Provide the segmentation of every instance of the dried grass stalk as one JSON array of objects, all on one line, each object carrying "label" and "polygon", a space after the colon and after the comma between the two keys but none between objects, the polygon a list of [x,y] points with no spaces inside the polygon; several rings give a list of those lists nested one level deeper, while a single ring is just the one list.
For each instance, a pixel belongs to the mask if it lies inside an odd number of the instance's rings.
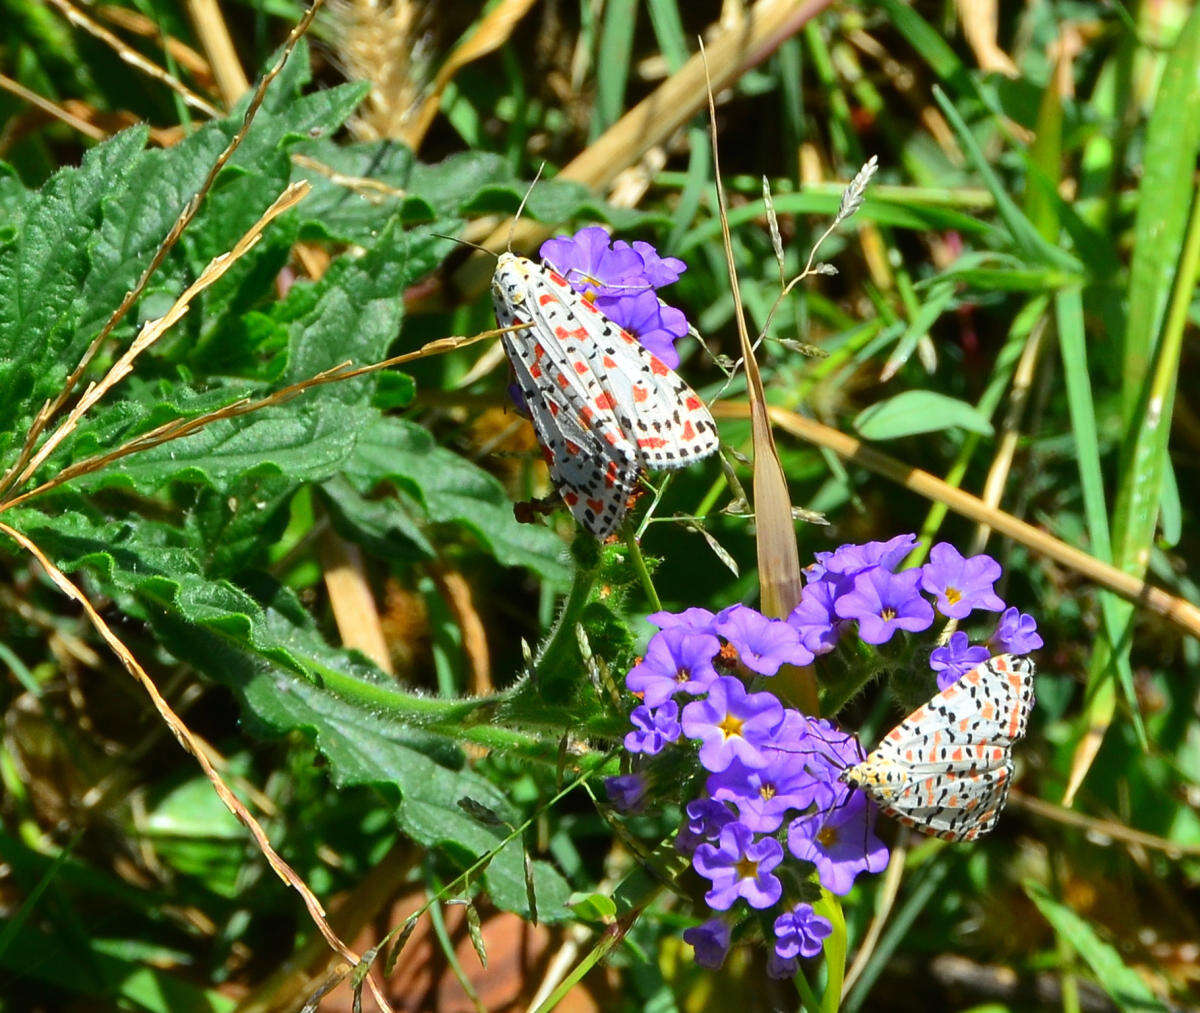
[{"label": "dried grass stalk", "polygon": [[[753,489],[761,612],[776,619],[786,617],[800,600],[802,585],[793,516],[786,476],[775,445],[764,388],[746,323],[735,265],[727,213],[727,204],[720,171],[715,103],[705,64],[714,178],[728,275],[735,307],[735,315],[746,379],[752,425],[753,465]],[[785,666],[787,672],[781,673],[796,689],[801,710],[810,714],[820,714],[816,678],[811,667]],[[705,49],[701,43],[700,55],[704,59]]]},{"label": "dried grass stalk", "polygon": [[74,431],[87,412],[110,390],[130,373],[137,358],[187,313],[193,299],[221,278],[231,266],[257,244],[264,229],[273,219],[298,203],[312,189],[307,182],[302,181],[288,186],[264,213],[228,252],[215,257],[163,316],[147,322],[129,347],[99,382],[90,385],[65,419],[32,457],[17,476],[14,483],[18,487],[26,482],[70,433]]},{"label": "dried grass stalk", "polygon": [[[1193,636],[1200,638],[1200,607],[1104,562],[997,508],[925,471],[910,466],[865,444],[853,437],[786,409],[771,406],[769,413],[776,426],[793,436],[829,450],[895,482],[929,500],[942,503],[959,515],[990,528],[1140,606],[1163,617]],[[745,418],[751,416],[751,406],[744,402],[725,401],[712,405],[714,416],[726,418]]]},{"label": "dried grass stalk", "polygon": [[10,489],[16,476],[23,472],[45,427],[65,403],[105,341],[140,296],[187,226],[191,223],[220,171],[232,157],[247,135],[271,83],[282,70],[299,40],[309,28],[325,0],[313,0],[312,5],[292,30],[277,61],[260,80],[249,102],[240,127],[225,149],[218,155],[196,193],[183,209],[132,289],[128,292],[92,341],[54,399],[46,404],[34,419],[17,459],[0,481],[0,496]]},{"label": "dried grass stalk", "polygon": [[422,38],[429,12],[420,0],[331,0],[329,9],[333,59],[347,79],[368,82],[372,89],[347,125],[356,138],[363,140],[395,139],[403,136],[405,125],[410,122],[418,105],[425,80],[427,59]]},{"label": "dried grass stalk", "polygon": [[[181,746],[195,758],[224,805],[249,832],[276,875],[299,894],[315,925],[332,948],[353,965],[357,965],[360,959],[329,926],[323,906],[302,879],[274,849],[260,824],[228,787],[210,761],[204,748],[162,696],[152,679],[83,593],[45,554],[35,542],[1,521],[0,529],[32,555],[62,593],[79,603],[91,624],[132,676],[138,681]],[[373,980],[369,979],[375,996],[382,1009],[390,1009]]]},{"label": "dried grass stalk", "polygon": [[132,48],[119,37],[66,0],[48,0],[69,22],[111,47],[121,60],[179,94],[186,104],[208,116],[215,118],[220,116],[220,109],[193,91],[171,74]]}]

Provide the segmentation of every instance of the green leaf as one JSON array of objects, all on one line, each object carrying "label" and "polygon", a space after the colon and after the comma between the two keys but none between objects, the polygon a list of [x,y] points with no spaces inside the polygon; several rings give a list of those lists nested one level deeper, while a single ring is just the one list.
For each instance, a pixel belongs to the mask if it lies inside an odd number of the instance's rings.
[{"label": "green leaf", "polygon": [[[63,512],[50,516],[17,508],[8,516],[71,572],[85,566],[126,611],[147,621],[169,652],[238,694],[253,728],[263,735],[304,734],[326,758],[335,786],[369,785],[385,790],[394,801],[397,824],[420,845],[445,848],[464,864],[491,854],[484,879],[494,902],[505,909],[528,914],[523,847],[519,838],[503,843],[508,829],[482,826],[458,808],[457,800],[468,795],[515,825],[521,817],[501,791],[487,779],[466,767],[457,746],[419,726],[472,708],[472,704],[427,700],[401,692],[392,680],[360,655],[327,645],[292,593],[260,577],[253,595],[229,582],[205,579],[195,545],[168,525],[143,520],[95,524],[81,514]],[[539,911],[546,920],[562,919],[569,887],[551,865],[533,863]]]},{"label": "green leaf", "polygon": [[985,436],[991,435],[993,431],[990,421],[972,405],[933,391],[916,390],[905,392],[870,406],[859,413],[853,423],[854,427],[865,439],[882,440],[958,427]]},{"label": "green leaf", "polygon": [[76,330],[89,305],[83,283],[89,268],[88,246],[100,222],[101,203],[119,186],[141,156],[148,132],[143,126],[124,131],[86,153],[79,168],[63,169],[47,182],[35,199],[25,202],[20,217],[12,222],[14,232],[0,248],[0,434],[10,438],[22,408],[36,400],[39,404],[74,364],[68,361],[79,344]]},{"label": "green leaf", "polygon": [[1123,348],[1122,387],[1125,418],[1131,425],[1155,351],[1167,309],[1193,198],[1195,165],[1200,149],[1200,89],[1195,85],[1200,74],[1200,7],[1193,9],[1179,35],[1164,68],[1152,114],[1147,125],[1144,152],[1140,161],[1144,170],[1138,192],[1134,247],[1129,276],[1127,324]]},{"label": "green leaf", "polygon": [[1121,1009],[1141,1011],[1152,1010],[1165,1012],[1166,1008],[1151,991],[1138,974],[1125,964],[1116,949],[1102,939],[1090,925],[1073,911],[1052,897],[1044,887],[1028,880],[1024,885],[1026,893],[1059,935],[1065,938],[1089,966],[1101,986]]},{"label": "green leaf", "polygon": [[[570,574],[561,541],[544,527],[516,523],[510,500],[497,480],[452,452],[438,446],[426,430],[406,420],[383,416],[364,429],[346,466],[347,479],[365,496],[383,481],[393,483],[422,506],[430,523],[438,524],[453,523],[472,531],[503,565],[529,567],[549,581],[564,585]],[[391,535],[376,526],[365,533],[373,540]],[[408,522],[400,519],[396,533],[410,538],[402,529]]]}]

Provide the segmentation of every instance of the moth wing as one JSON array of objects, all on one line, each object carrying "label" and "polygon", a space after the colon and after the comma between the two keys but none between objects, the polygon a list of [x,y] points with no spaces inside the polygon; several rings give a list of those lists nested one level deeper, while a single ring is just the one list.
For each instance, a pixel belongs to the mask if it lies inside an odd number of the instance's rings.
[{"label": "moth wing", "polygon": [[552,481],[577,521],[599,539],[606,539],[623,521],[637,477],[637,463],[627,441],[609,442],[594,428],[585,425],[557,385],[543,375],[540,380],[532,376],[530,345],[509,341],[510,335],[505,335],[503,340],[517,383],[523,394],[537,438],[544,450]]},{"label": "moth wing", "polygon": [[1013,769],[1010,757],[1006,756],[1002,762],[986,769],[969,771],[941,769],[936,772],[922,772],[915,770],[898,791],[884,801],[867,789],[884,813],[921,832],[952,841],[973,840],[993,830],[1006,801]]},{"label": "moth wing", "polygon": [[1009,747],[1024,735],[1033,701],[1033,679],[1035,667],[1030,659],[1006,654],[991,658],[977,666],[909,715],[886,735],[876,748],[881,754],[902,763],[943,762],[953,758],[955,747],[972,748],[980,744]]},{"label": "moth wing", "polygon": [[544,275],[546,288],[557,293],[579,326],[555,332],[564,359],[577,368],[585,362],[601,388],[603,403],[614,410],[619,427],[635,446],[641,463],[651,469],[671,469],[683,467],[716,451],[719,441],[716,425],[707,406],[687,383],[629,333],[603,315],[590,301],[579,295],[551,265],[533,266]]}]

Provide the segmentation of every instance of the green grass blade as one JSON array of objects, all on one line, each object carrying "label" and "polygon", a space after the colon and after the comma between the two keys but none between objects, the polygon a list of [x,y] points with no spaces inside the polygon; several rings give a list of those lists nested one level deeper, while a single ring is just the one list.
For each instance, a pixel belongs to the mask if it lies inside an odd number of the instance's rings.
[{"label": "green grass blade", "polygon": [[596,71],[597,87],[591,134],[593,140],[619,119],[624,110],[625,95],[628,79],[638,7],[636,0],[607,0],[601,31]]},{"label": "green grass blade", "polygon": [[1165,1011],[1166,1007],[1158,1000],[1134,970],[1123,962],[1118,951],[1098,936],[1094,929],[1072,910],[1055,899],[1039,884],[1028,882],[1024,884],[1026,893],[1058,934],[1065,937],[1094,973],[1099,984],[1122,1010],[1139,1011]]},{"label": "green grass blade", "polygon": [[1177,260],[1182,247],[1197,156],[1200,151],[1200,89],[1196,84],[1200,69],[1200,7],[1196,7],[1185,24],[1167,62],[1146,131],[1143,176],[1140,185],[1128,293],[1128,316],[1123,348],[1122,393],[1125,416],[1130,425],[1151,364],[1171,290]]}]

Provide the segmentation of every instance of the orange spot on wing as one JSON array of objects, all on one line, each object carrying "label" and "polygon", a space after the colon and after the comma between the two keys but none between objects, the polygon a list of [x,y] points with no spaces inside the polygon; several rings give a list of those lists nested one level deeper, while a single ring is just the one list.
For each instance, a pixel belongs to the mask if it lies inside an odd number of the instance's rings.
[{"label": "orange spot on wing", "polygon": [[650,362],[651,370],[657,375],[666,375],[671,371],[656,355],[650,354]]},{"label": "orange spot on wing", "polygon": [[613,406],[611,400],[607,394],[599,394],[594,400],[596,407],[602,411],[611,410]]}]

